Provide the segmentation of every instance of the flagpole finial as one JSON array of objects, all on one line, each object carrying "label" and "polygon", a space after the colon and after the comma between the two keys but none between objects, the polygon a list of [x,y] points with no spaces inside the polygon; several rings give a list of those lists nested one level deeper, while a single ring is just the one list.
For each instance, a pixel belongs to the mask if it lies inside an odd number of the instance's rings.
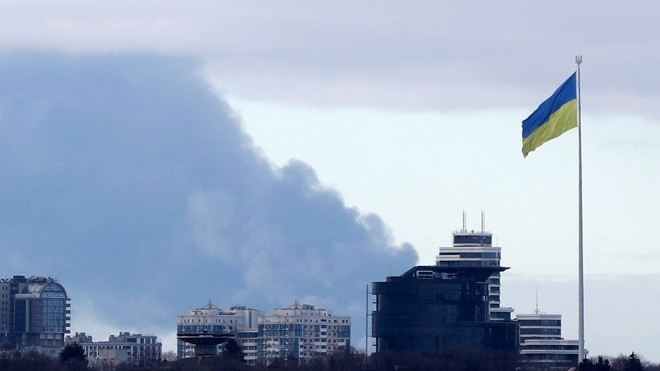
[{"label": "flagpole finial", "polygon": [[575,60],[576,64],[580,65],[582,62],[582,55],[576,55]]}]

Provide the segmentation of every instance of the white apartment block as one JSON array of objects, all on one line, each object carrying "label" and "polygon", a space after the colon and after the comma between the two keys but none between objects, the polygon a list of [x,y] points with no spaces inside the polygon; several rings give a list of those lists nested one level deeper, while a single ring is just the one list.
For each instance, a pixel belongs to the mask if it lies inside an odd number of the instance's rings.
[{"label": "white apartment block", "polygon": [[265,315],[262,311],[241,306],[235,306],[226,311],[209,302],[205,307],[191,310],[189,314],[177,316],[177,355],[179,359],[195,356],[196,346],[181,339],[186,339],[191,342],[212,337],[219,339],[217,345],[211,345],[210,353],[222,354],[223,342],[232,337],[242,348],[245,362],[249,364],[269,363],[276,358],[304,360],[326,355],[339,350],[350,347],[350,316],[335,316],[327,309],[317,309],[312,305],[295,303],[287,308],[275,309],[273,315]]},{"label": "white apartment block", "polygon": [[259,318],[259,359],[268,364],[276,358],[285,359],[293,358],[303,360],[326,355],[350,347],[350,337],[351,319],[347,316],[335,316],[329,311],[325,309],[317,309],[312,305],[304,304],[300,305],[296,302],[288,308],[275,309],[274,314],[264,316]]},{"label": "white apartment block", "polygon": [[[203,307],[190,310],[189,315],[177,315],[177,332],[178,336],[191,334],[210,335],[221,337],[234,338],[243,349],[244,359],[247,363],[253,364],[257,362],[257,334],[258,316],[264,315],[262,311],[241,306],[233,306],[228,310],[224,310],[214,305],[210,302]],[[195,357],[195,345],[186,342],[178,337],[177,342],[177,358]],[[213,354],[222,354],[223,344],[213,345]]]}]

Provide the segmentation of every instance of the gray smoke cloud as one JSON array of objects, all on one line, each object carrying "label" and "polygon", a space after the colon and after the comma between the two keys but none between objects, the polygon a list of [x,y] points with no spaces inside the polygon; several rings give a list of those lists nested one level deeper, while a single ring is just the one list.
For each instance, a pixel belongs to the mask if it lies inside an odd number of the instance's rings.
[{"label": "gray smoke cloud", "polygon": [[[0,56],[0,245],[5,256],[0,262],[4,278],[15,274],[55,276],[68,289],[74,314],[77,301],[93,302],[97,317],[130,329],[150,328],[175,329],[176,315],[202,305],[210,298],[220,305],[243,304],[268,311],[299,299],[332,309],[337,314],[364,315],[364,285],[404,271],[417,262],[417,254],[410,244],[396,245],[382,219],[346,206],[338,193],[321,185],[310,165],[294,160],[279,169],[267,161],[244,132],[230,107],[210,91],[195,60],[151,55],[119,55],[69,56],[45,53],[12,53]],[[364,335],[361,319],[354,317],[354,340]]]}]

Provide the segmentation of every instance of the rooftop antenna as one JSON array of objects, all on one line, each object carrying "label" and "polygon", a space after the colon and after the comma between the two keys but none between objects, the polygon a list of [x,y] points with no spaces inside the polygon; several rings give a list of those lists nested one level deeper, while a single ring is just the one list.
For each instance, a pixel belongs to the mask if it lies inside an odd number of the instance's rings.
[{"label": "rooftop antenna", "polygon": [[536,307],[534,313],[535,314],[539,314],[538,297],[538,287],[536,287]]},{"label": "rooftop antenna", "polygon": [[485,214],[483,210],[481,210],[481,232],[484,233],[485,231]]},{"label": "rooftop antenna", "polygon": [[462,232],[466,232],[466,214],[464,210],[463,211],[463,223]]}]

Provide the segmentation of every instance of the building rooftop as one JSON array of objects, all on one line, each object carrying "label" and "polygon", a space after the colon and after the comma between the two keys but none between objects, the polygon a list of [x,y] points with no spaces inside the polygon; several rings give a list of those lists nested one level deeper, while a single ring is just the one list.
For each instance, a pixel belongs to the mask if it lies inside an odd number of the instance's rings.
[{"label": "building rooftop", "polygon": [[472,278],[480,282],[485,282],[493,273],[506,271],[510,267],[492,266],[476,266],[472,267],[450,266],[442,266],[434,265],[432,266],[415,266],[399,276],[391,276],[387,277],[387,282],[396,281],[404,281],[416,279],[446,280]]}]

